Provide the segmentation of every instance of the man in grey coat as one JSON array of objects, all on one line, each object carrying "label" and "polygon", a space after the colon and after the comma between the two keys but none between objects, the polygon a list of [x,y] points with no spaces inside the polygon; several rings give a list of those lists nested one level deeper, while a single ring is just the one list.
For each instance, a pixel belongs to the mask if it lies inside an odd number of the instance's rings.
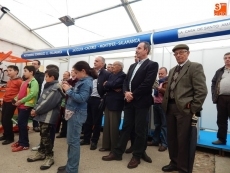
[{"label": "man in grey coat", "polygon": [[168,146],[170,161],[169,165],[164,166],[162,169],[165,172],[179,171],[179,173],[188,173],[189,161],[189,143],[191,128],[192,119],[193,115],[198,114],[202,110],[202,106],[207,94],[206,77],[205,77],[202,65],[198,63],[189,61],[188,57],[190,53],[187,45],[183,44],[179,44],[173,48],[174,55],[178,64],[178,65],[171,69],[168,76],[168,84],[163,99],[162,106],[166,114],[167,124],[167,132]]}]

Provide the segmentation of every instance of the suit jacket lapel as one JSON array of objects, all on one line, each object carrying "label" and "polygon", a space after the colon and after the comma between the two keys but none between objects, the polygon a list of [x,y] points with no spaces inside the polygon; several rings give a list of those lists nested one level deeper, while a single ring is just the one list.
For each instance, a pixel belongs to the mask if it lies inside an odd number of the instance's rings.
[{"label": "suit jacket lapel", "polygon": [[184,65],[180,72],[175,84],[177,84],[180,80],[182,77],[183,75],[184,77],[184,75],[188,69],[188,67],[189,67],[191,62],[189,60],[185,63],[187,64],[184,64]]},{"label": "suit jacket lapel", "polygon": [[[140,72],[142,69],[143,68],[148,64],[149,60],[150,59],[146,59],[141,65],[136,72],[134,78],[133,76],[133,80],[137,75],[139,71]],[[135,66],[133,70],[134,70],[136,66]],[[131,76],[132,76],[132,75],[131,74]]]},{"label": "suit jacket lapel", "polygon": [[[172,78],[175,70],[177,66],[176,66],[172,68],[171,72],[168,77],[168,84],[170,84],[171,84]],[[170,85],[168,85],[168,86],[169,86]]]},{"label": "suit jacket lapel", "polygon": [[131,68],[129,72],[128,73],[128,79],[127,77],[128,81],[130,81],[134,70],[137,65],[137,63],[135,63],[132,68],[132,70]]}]

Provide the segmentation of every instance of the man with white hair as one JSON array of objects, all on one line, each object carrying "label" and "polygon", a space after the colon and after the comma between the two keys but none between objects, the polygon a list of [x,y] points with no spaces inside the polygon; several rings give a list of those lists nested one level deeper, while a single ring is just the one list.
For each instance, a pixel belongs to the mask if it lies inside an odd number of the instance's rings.
[{"label": "man with white hair", "polygon": [[107,81],[105,81],[103,85],[106,90],[107,90],[105,102],[105,109],[104,114],[105,112],[104,123],[103,133],[102,148],[98,150],[101,151],[109,151],[115,147],[118,141],[119,135],[119,128],[121,120],[121,115],[124,105],[124,95],[122,91],[122,88],[124,80],[126,76],[126,75],[123,71],[123,63],[119,61],[115,61],[112,66],[112,73]]},{"label": "man with white hair", "polygon": [[102,157],[102,160],[107,161],[118,160],[122,160],[122,156],[125,151],[128,140],[129,140],[130,134],[135,125],[135,129],[136,137],[133,146],[133,156],[127,166],[129,168],[136,168],[140,164],[140,160],[145,152],[146,146],[146,138],[147,128],[146,123],[149,116],[149,110],[152,103],[152,86],[156,78],[158,70],[158,63],[152,61],[148,59],[148,55],[151,49],[149,42],[140,42],[136,48],[136,54],[139,62],[131,65],[128,71],[127,76],[124,82],[123,87],[123,92],[125,96],[124,117],[124,121],[121,134],[118,142],[115,148],[111,151],[109,155]]},{"label": "man with white hair", "polygon": [[103,112],[103,110],[100,110],[99,107],[101,100],[105,94],[105,90],[103,85],[105,81],[107,81],[110,74],[109,72],[104,69],[105,59],[101,56],[99,56],[95,58],[94,65],[94,69],[97,71],[98,75],[98,79],[94,79],[93,82],[93,90],[91,95],[88,101],[87,111],[88,115],[87,114],[87,119],[84,125],[84,135],[83,139],[80,143],[80,145],[89,145],[91,140],[91,143],[90,150],[94,150],[97,148],[97,144],[99,139],[101,127]]}]

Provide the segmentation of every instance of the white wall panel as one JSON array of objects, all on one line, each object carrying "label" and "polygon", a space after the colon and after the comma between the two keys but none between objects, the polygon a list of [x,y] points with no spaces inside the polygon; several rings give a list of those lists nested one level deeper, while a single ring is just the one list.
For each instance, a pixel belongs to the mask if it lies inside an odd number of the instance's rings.
[{"label": "white wall panel", "polygon": [[126,75],[131,64],[135,63],[134,57],[126,57],[128,58],[124,58],[123,61],[124,65],[124,69],[123,70],[125,74],[126,72]]},{"label": "white wall panel", "polygon": [[61,64],[60,62],[59,69],[59,80],[62,80],[64,72],[67,71],[71,72],[72,71],[68,70],[68,62],[62,62]]},{"label": "white wall panel", "polygon": [[[18,45],[13,44],[5,41],[0,40],[0,52],[2,52],[6,53],[10,51],[12,51],[12,54],[10,54],[18,57],[21,57],[21,54],[26,50],[25,48]],[[19,63],[15,64],[19,67],[19,76],[22,76],[23,70],[24,65],[25,67],[25,63]],[[4,70],[6,69],[8,65],[16,65],[13,63],[11,63],[3,61],[1,65],[0,64],[0,68],[4,69]],[[1,35],[1,31],[0,33]]]},{"label": "white wall panel", "polygon": [[12,51],[12,55],[19,57],[21,57],[21,54],[25,51],[27,50],[25,48],[11,43],[4,41],[0,40],[0,52],[2,52],[6,53],[10,51]]},{"label": "white wall panel", "polygon": [[[79,57],[71,56],[69,63],[69,70],[70,72],[72,68],[75,63],[79,61],[85,61],[89,63],[89,58],[90,60],[89,56],[85,57]],[[90,66],[92,67],[94,66],[91,66],[91,63]]]},{"label": "white wall panel", "polygon": [[[218,128],[216,124],[217,116],[216,105],[212,103],[211,92],[211,81],[215,74],[216,70],[224,66],[224,62],[223,57],[226,52],[230,52],[230,47],[226,48],[217,48],[206,50],[204,50],[203,59],[203,64],[204,70],[206,77],[206,81],[208,89],[208,94],[203,106],[202,116],[201,121],[201,127],[204,128],[212,129],[217,130]],[[230,126],[228,123],[228,130],[230,133]]]}]

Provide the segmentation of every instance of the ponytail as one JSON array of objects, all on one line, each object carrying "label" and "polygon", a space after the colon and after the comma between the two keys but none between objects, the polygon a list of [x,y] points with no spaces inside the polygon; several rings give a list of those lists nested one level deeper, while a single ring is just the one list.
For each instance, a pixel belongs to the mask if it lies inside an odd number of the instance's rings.
[{"label": "ponytail", "polygon": [[88,72],[90,74],[87,74],[93,78],[93,79],[97,79],[98,77],[98,75],[95,69],[94,68],[90,68]]},{"label": "ponytail", "polygon": [[93,79],[97,79],[98,77],[98,75],[96,71],[94,70],[96,69],[90,68],[89,64],[85,61],[79,61],[72,67],[75,69],[79,71],[82,71],[83,69],[85,70],[87,75],[91,76]]}]

